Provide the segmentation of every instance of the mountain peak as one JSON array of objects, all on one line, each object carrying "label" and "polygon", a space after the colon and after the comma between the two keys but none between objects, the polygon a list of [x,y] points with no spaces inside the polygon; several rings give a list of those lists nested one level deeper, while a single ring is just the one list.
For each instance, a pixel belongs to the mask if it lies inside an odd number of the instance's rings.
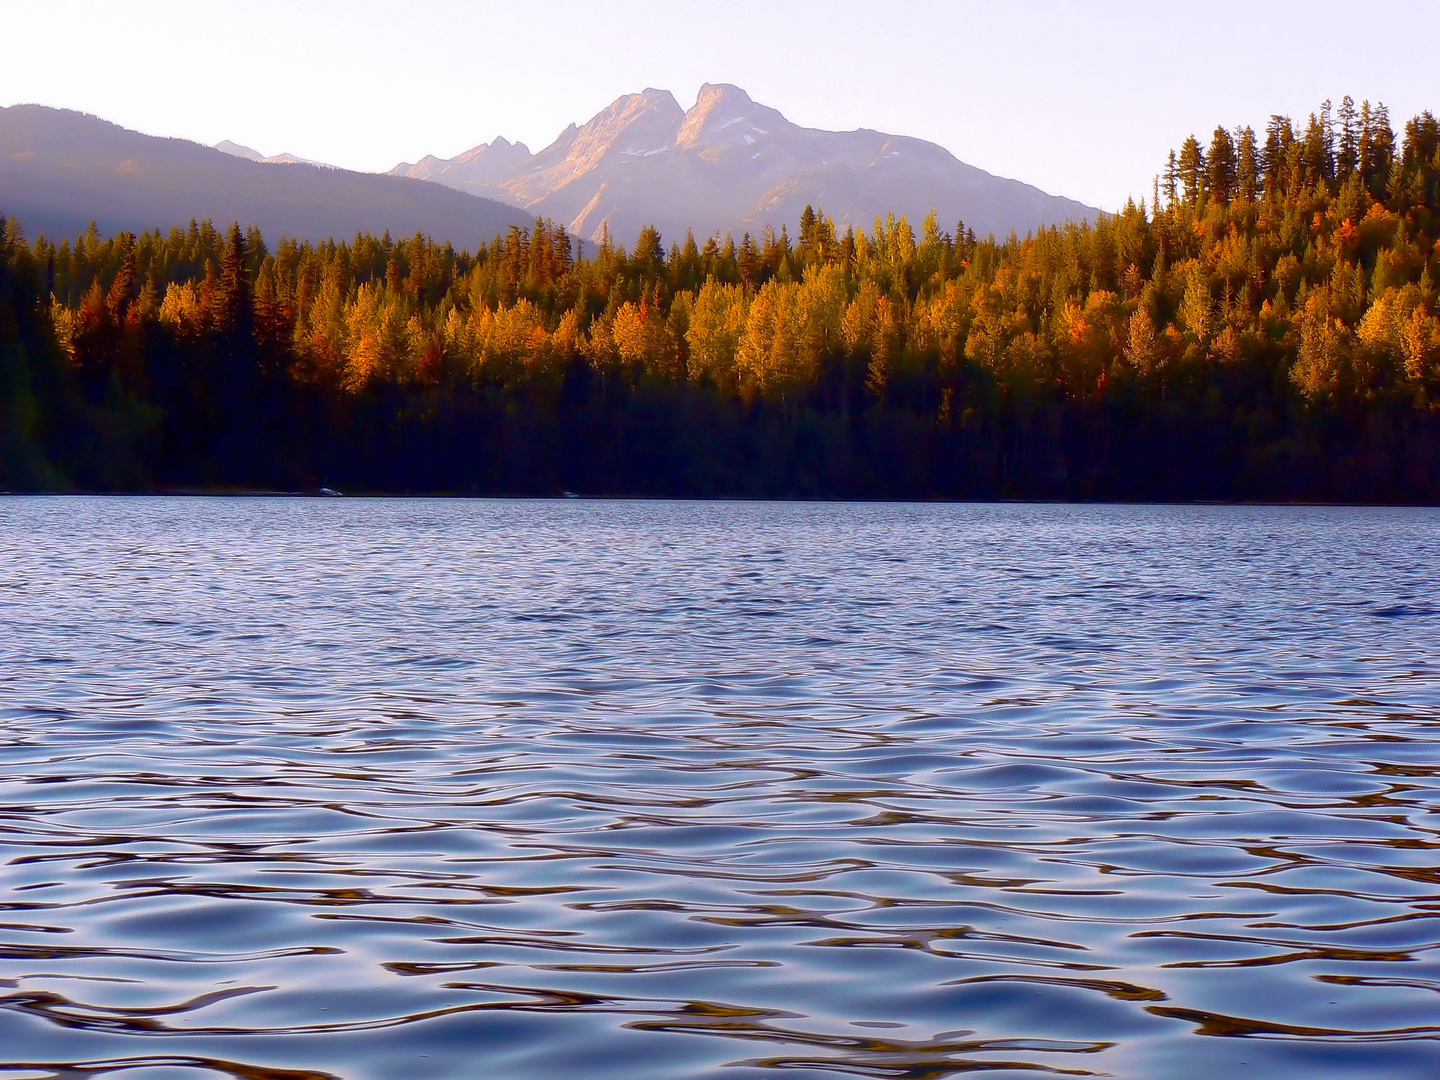
[{"label": "mountain peak", "polygon": [[725,83],[713,84],[707,82],[701,86],[697,99],[696,108],[713,103],[743,107],[754,106],[753,99],[741,87]]},{"label": "mountain peak", "polygon": [[468,192],[490,194],[533,215],[550,217],[590,240],[607,225],[613,235],[632,236],[646,223],[669,235],[682,235],[687,227],[699,235],[793,223],[807,204],[824,207],[839,225],[869,226],[885,212],[904,214],[917,224],[933,208],[947,226],[962,218],[974,228],[1001,234],[1095,214],[1090,208],[973,169],[936,144],[867,130],[832,132],[801,127],[731,83],[705,83],[687,112],[669,91],[652,88],[619,97],[585,123],[568,127],[553,143],[534,156],[501,140],[435,167],[408,167],[406,175],[420,175]]},{"label": "mountain peak", "polygon": [[223,153],[248,160],[259,162],[263,161],[266,156],[251,148],[226,139],[216,144],[213,148]]},{"label": "mountain peak", "polygon": [[631,98],[637,97],[654,106],[664,109],[680,110],[679,103],[670,90],[647,87],[639,95],[627,95]]},{"label": "mountain peak", "polygon": [[792,127],[778,111],[756,104],[744,90],[734,85],[705,83],[701,88],[695,105],[686,114],[675,143],[685,149],[702,150],[707,148],[720,149],[753,145],[758,139],[780,129]]},{"label": "mountain peak", "polygon": [[654,117],[666,122],[673,119],[677,124],[684,117],[684,111],[670,91],[648,88],[640,93],[621,96],[582,128],[582,132],[608,127],[617,123],[625,125],[632,124],[643,117]]},{"label": "mountain peak", "polygon": [[425,180],[433,180],[472,194],[485,194],[500,180],[528,161],[532,155],[524,144],[498,137],[491,143],[482,143],[452,159],[442,159],[429,155],[416,164],[402,163],[390,171],[389,175]]},{"label": "mountain peak", "polygon": [[497,137],[493,142],[481,144],[461,154],[453,160],[472,163],[484,160],[488,165],[502,168],[511,168],[530,157],[529,148],[522,143],[509,141],[503,137]]},{"label": "mountain peak", "polygon": [[622,96],[578,130],[566,158],[579,171],[586,171],[612,150],[631,157],[650,155],[671,147],[685,114],[671,92],[648,88],[642,93]]}]

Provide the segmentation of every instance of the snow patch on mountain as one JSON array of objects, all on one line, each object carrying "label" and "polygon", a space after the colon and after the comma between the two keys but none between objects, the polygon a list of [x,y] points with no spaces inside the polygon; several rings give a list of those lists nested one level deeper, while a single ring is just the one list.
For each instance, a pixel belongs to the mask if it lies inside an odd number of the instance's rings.
[{"label": "snow patch on mountain", "polygon": [[947,229],[962,220],[978,232],[1002,234],[1096,216],[1097,210],[970,167],[936,144],[869,130],[833,132],[800,127],[731,84],[704,84],[690,110],[683,110],[670,92],[653,88],[619,98],[582,126],[571,124],[551,145],[533,155],[522,145],[498,139],[450,160],[429,157],[414,165],[401,164],[392,173],[433,181],[492,198],[563,223],[582,237],[596,239],[604,229],[623,241],[649,223],[676,240],[689,229],[701,236],[793,224],[806,204],[821,208],[841,226],[869,227],[887,212],[907,215],[915,226],[933,208]]}]

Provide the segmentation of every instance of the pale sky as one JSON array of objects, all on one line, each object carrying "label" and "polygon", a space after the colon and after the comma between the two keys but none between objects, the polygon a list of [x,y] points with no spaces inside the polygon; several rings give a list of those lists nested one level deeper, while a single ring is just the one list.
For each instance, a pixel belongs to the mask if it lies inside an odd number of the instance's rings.
[{"label": "pale sky", "polygon": [[212,143],[229,138],[270,154],[284,151],[350,168],[377,172],[430,153],[448,157],[500,134],[542,149],[570,122],[582,122],[620,95],[652,86],[671,90],[687,109],[703,81],[735,83],[800,124],[840,130],[864,127],[934,140],[970,164],[1108,209],[1148,194],[1168,151],[1193,131],[1207,138],[1217,124],[1262,126],[1272,111],[1305,116],[1328,97],[1384,100],[1397,127],[1421,108],[1440,112],[1440,0],[1204,0],[1194,3],[1129,0],[883,0],[731,0],[706,4],[658,0],[0,0],[6,45],[0,67],[0,105],[31,102],[83,110],[144,132]]}]

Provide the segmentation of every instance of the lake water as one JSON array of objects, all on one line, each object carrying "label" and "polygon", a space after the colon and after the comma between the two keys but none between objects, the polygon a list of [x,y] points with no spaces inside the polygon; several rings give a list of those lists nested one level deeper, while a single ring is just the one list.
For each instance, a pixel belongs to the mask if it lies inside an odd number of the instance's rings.
[{"label": "lake water", "polygon": [[253,1080],[941,1078],[979,1072],[1000,1076],[1435,1078],[1440,1058],[1440,511],[1391,509],[827,505],[116,498],[0,501],[0,1080]]}]

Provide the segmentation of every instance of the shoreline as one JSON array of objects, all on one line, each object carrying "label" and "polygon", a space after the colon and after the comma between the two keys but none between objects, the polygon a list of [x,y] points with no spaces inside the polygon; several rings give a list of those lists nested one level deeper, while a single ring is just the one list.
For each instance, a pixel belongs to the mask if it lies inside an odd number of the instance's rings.
[{"label": "shoreline", "polygon": [[577,502],[716,503],[869,505],[1039,506],[1214,507],[1282,507],[1440,509],[1440,503],[1424,502],[1210,499],[1097,499],[1021,497],[958,499],[938,498],[794,497],[598,494],[555,493],[551,494],[463,494],[450,492],[320,491],[291,491],[237,488],[185,488],[136,491],[87,491],[83,490],[19,491],[0,490],[0,498],[79,498],[291,499],[385,501],[406,500],[516,502]]}]

